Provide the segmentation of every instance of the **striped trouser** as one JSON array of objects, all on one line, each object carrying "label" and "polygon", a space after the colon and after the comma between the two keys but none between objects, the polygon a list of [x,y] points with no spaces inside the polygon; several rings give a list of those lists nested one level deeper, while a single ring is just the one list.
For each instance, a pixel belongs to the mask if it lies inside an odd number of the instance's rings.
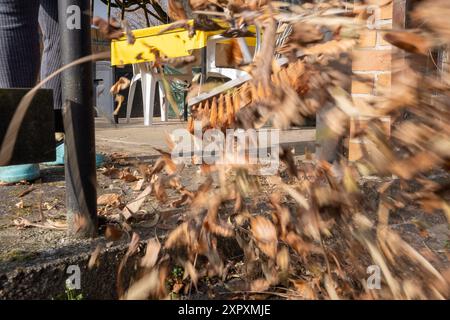
[{"label": "striped trouser", "polygon": [[[39,78],[43,79],[61,67],[60,36],[58,21],[58,0],[0,0],[0,88],[29,88],[35,86]],[[44,87],[53,90],[57,131],[61,131],[61,110],[62,106],[61,95],[61,78],[58,76],[48,82]],[[41,52],[39,26],[42,34],[43,54],[40,60]]]}]

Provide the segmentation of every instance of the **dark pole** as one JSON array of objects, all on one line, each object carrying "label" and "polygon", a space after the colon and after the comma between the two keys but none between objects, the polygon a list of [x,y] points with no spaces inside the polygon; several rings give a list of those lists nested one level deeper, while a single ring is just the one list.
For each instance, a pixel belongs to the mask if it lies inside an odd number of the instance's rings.
[{"label": "dark pole", "polygon": [[[94,237],[97,232],[96,191],[95,137],[93,98],[93,82],[92,63],[83,63],[75,66],[63,72],[62,77],[62,92],[64,104],[65,146],[65,168],[67,216],[69,235],[76,237]],[[61,40],[62,64],[66,65],[80,58],[91,55],[91,0],[58,0],[59,10],[59,21],[61,29]]]}]

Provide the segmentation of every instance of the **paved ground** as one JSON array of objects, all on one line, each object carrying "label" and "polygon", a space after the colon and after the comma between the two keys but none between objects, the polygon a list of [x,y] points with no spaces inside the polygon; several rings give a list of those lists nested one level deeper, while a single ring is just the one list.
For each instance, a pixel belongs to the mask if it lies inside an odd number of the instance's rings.
[{"label": "paved ground", "polygon": [[155,119],[155,123],[151,126],[143,126],[143,118],[131,119],[129,124],[125,124],[125,119],[120,119],[119,124],[114,125],[101,118],[96,118],[96,146],[99,151],[111,153],[114,152],[123,152],[135,156],[150,156],[159,154],[152,148],[166,148],[165,136],[176,129],[185,128],[185,123],[178,121],[172,121],[165,123]]},{"label": "paved ground", "polygon": [[[130,123],[126,124],[124,119],[120,119],[119,124],[115,126],[102,118],[96,118],[96,144],[99,151],[111,153],[116,152],[126,153],[131,156],[144,157],[151,157],[159,154],[153,149],[155,147],[164,149],[167,147],[166,136],[176,129],[186,128],[186,123],[175,120],[171,120],[168,122],[162,122],[156,117],[152,126],[144,126],[142,118],[131,119]],[[315,129],[309,128],[297,128],[280,132],[280,142],[282,145],[287,144],[294,147],[297,155],[303,155],[306,147],[310,151],[314,151]]]}]

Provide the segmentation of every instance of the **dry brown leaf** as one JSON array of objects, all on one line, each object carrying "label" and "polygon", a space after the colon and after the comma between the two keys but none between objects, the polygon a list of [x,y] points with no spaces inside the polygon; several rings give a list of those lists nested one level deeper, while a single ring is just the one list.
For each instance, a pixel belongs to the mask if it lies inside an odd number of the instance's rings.
[{"label": "dry brown leaf", "polygon": [[313,289],[309,283],[305,281],[301,280],[291,280],[297,292],[296,292],[301,298],[309,300],[313,300],[317,299],[317,297]]},{"label": "dry brown leaf", "polygon": [[122,297],[124,294],[124,290],[122,280],[123,282],[123,277],[122,273],[125,266],[130,256],[131,256],[137,252],[140,240],[140,238],[138,234],[134,232],[133,233],[127,251],[121,261],[118,267],[116,286],[119,297]]},{"label": "dry brown leaf", "polygon": [[289,256],[289,252],[287,248],[285,247],[283,247],[278,253],[276,258],[277,264],[277,265],[280,269],[283,272],[287,272],[289,267],[289,260],[290,260]]},{"label": "dry brown leaf", "polygon": [[156,294],[159,287],[159,272],[157,268],[144,275],[141,279],[140,279],[133,284],[127,291],[125,295],[123,295],[121,299],[126,300],[148,300],[152,295]]},{"label": "dry brown leaf", "polygon": [[182,1],[178,0],[168,0],[168,14],[172,21],[186,20],[187,16],[184,9]]},{"label": "dry brown leaf", "polygon": [[102,245],[98,244],[95,249],[92,253],[88,262],[88,269],[90,270],[94,268],[94,267],[98,267],[100,262],[99,259],[101,253],[102,247]]},{"label": "dry brown leaf", "polygon": [[189,203],[190,198],[187,194],[183,194],[181,198],[174,201],[170,203],[170,207],[177,208],[185,204]]},{"label": "dry brown leaf", "polygon": [[154,190],[156,198],[162,203],[164,203],[166,202],[168,197],[167,196],[162,178],[159,178],[155,181],[154,186]]},{"label": "dry brown leaf", "polygon": [[138,178],[133,174],[129,172],[123,172],[120,177],[120,179],[125,181],[126,182],[130,183],[133,182],[138,181]]},{"label": "dry brown leaf", "polygon": [[214,1],[204,0],[189,0],[189,4],[193,11],[194,10],[202,10],[206,9],[209,4]]},{"label": "dry brown leaf", "polygon": [[131,83],[129,79],[125,77],[120,77],[118,81],[111,87],[110,92],[110,93],[115,95],[118,94],[119,94],[119,92],[128,88],[130,84]]},{"label": "dry brown leaf", "polygon": [[261,278],[253,281],[250,285],[250,291],[257,292],[262,292],[268,290],[270,286],[270,283],[265,279]]},{"label": "dry brown leaf", "polygon": [[141,259],[141,265],[142,267],[150,269],[150,268],[154,267],[157,261],[159,253],[161,248],[161,244],[157,238],[153,238],[153,239],[148,240],[146,250],[145,256]]},{"label": "dry brown leaf", "polygon": [[253,236],[254,236],[257,242],[258,247],[268,256],[273,259],[275,259],[277,254],[277,235],[275,227],[268,219],[260,216],[252,218],[250,223]]},{"label": "dry brown leaf", "polygon": [[189,243],[190,239],[188,227],[188,224],[189,223],[185,222],[180,225],[168,235],[167,239],[166,239],[164,247],[167,248],[171,248],[185,245]]},{"label": "dry brown leaf", "polygon": [[126,220],[130,218],[139,211],[141,207],[145,201],[148,195],[150,195],[152,191],[152,186],[150,185],[141,193],[139,194],[137,198],[132,201],[128,203],[122,211],[122,213]]},{"label": "dry brown leaf", "polygon": [[99,196],[97,199],[97,205],[100,206],[110,206],[115,207],[120,205],[121,203],[121,197],[119,194],[107,193],[109,194],[104,194]]},{"label": "dry brown leaf", "polygon": [[187,261],[184,265],[185,272],[184,279],[188,277],[186,276],[189,276],[191,280],[195,287],[196,288],[197,288],[198,276],[198,274],[195,269],[193,265],[190,261]]},{"label": "dry brown leaf", "polygon": [[106,225],[105,233],[105,237],[107,241],[117,241],[121,239],[123,234],[123,233],[122,229],[119,226],[115,225],[110,224]]},{"label": "dry brown leaf", "polygon": [[243,61],[243,55],[239,44],[237,40],[236,39],[232,39],[231,41],[229,50],[227,52],[227,61],[228,65],[240,66]]},{"label": "dry brown leaf", "polygon": [[407,31],[395,31],[397,32],[391,31],[393,32],[388,32],[384,35],[384,39],[391,44],[404,50],[409,52],[416,53],[424,55],[428,55],[432,48],[432,44],[429,39],[421,35]]},{"label": "dry brown leaf", "polygon": [[112,179],[120,179],[122,171],[116,168],[108,168],[104,170],[103,169],[102,174],[111,178]]},{"label": "dry brown leaf", "polygon": [[[159,166],[163,165],[163,167],[169,175],[174,175],[177,171],[177,166],[173,160],[172,161],[172,156],[170,153],[157,148],[153,148],[160,153],[161,153],[161,158],[157,160],[159,161],[157,163],[159,162],[163,162]],[[155,174],[159,172],[162,168],[158,171],[152,171],[152,174]],[[156,163],[155,165],[156,168]]]},{"label": "dry brown leaf", "polygon": [[123,104],[125,100],[125,97],[123,95],[117,94],[116,93],[115,100],[117,102],[117,106],[114,111],[113,114],[115,116],[117,116],[118,115]]},{"label": "dry brown leaf", "polygon": [[99,30],[105,38],[110,40],[117,39],[121,38],[124,34],[124,33],[119,24],[116,20],[110,18],[110,22],[107,21],[97,16],[93,18],[93,23]]}]

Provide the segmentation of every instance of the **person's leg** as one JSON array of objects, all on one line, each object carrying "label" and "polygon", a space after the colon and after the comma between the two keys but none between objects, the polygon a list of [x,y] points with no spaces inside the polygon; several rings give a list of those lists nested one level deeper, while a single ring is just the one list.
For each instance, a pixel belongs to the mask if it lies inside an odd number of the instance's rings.
[{"label": "person's leg", "polygon": [[39,0],[0,0],[0,88],[30,88],[35,86],[38,76],[40,61],[40,54],[38,26],[38,16]]},{"label": "person's leg", "polygon": [[[35,86],[38,78],[40,59],[39,35],[38,30],[38,20],[39,0],[0,0],[0,88],[30,88]],[[0,181],[9,182],[17,182],[23,180],[32,180],[39,177],[39,165],[35,164],[26,165],[0,167]]]},{"label": "person's leg", "polygon": [[[43,42],[44,46],[41,70],[41,78],[43,79],[57,70],[62,67],[60,40],[60,28],[58,20],[58,1],[52,0],[40,0],[39,18],[39,22],[43,35]],[[52,89],[54,94],[55,124],[55,130],[58,134],[64,132],[62,112],[62,100],[61,75],[58,75],[46,84],[46,88]],[[45,163],[44,165],[64,165],[64,146],[62,143],[57,146],[56,153],[56,161]],[[104,161],[103,155],[97,154],[96,158],[98,166],[102,165]],[[57,142],[64,142],[61,140]]]},{"label": "person's leg", "polygon": [[[42,31],[43,41],[43,51],[41,69],[41,79],[44,79],[56,71],[61,67],[60,29],[58,22],[58,1],[50,0],[40,0],[39,19],[39,24]],[[64,132],[62,116],[61,80],[61,76],[60,74],[46,83],[44,87],[53,90],[55,117],[55,132]]]}]

